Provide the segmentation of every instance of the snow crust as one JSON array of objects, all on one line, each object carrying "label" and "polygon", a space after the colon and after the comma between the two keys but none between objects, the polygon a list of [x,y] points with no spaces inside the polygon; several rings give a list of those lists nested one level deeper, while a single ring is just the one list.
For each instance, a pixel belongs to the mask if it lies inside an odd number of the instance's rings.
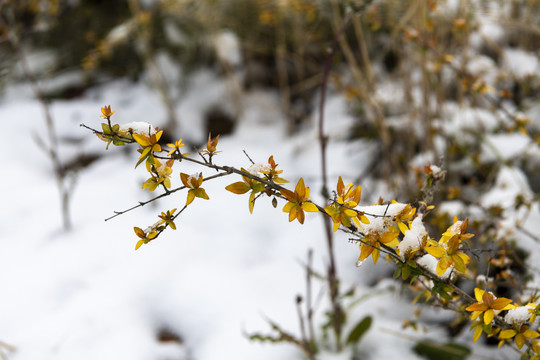
[{"label": "snow crust", "polygon": [[419,249],[422,244],[423,240],[427,233],[422,221],[422,216],[419,214],[412,222],[410,226],[410,230],[406,231],[402,240],[398,246],[399,253],[403,260],[405,256],[408,252]]},{"label": "snow crust", "polygon": [[508,310],[508,311],[504,318],[505,322],[512,325],[517,323],[518,324],[524,323],[524,322],[529,320],[532,314],[533,313],[528,310],[532,310],[536,307],[530,305],[526,305],[524,306],[520,306],[516,308]]},{"label": "snow crust", "polygon": [[131,123],[121,124],[119,130],[122,131],[131,131],[138,134],[142,135],[149,136],[153,135],[157,133],[156,129],[149,123],[145,122],[129,122]]}]

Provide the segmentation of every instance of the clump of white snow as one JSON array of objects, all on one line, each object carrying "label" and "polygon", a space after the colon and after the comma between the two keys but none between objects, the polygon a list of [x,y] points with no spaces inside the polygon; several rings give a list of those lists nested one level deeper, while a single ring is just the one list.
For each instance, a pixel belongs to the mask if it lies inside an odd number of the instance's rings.
[{"label": "clump of white snow", "polygon": [[215,49],[217,55],[220,60],[225,62],[232,66],[236,66],[241,65],[242,61],[242,57],[240,49],[240,44],[237,36],[232,31],[228,30],[224,30],[216,34],[212,39],[212,43]]},{"label": "clump of white snow", "polygon": [[269,164],[267,163],[257,163],[252,165],[247,169],[249,173],[250,173],[257,176],[260,174],[258,173],[267,173],[271,171],[271,168]]},{"label": "clump of white snow", "polygon": [[[431,273],[436,274],[437,264],[439,260],[433,256],[429,254],[425,254],[425,255],[418,259],[417,263],[422,266],[429,270]],[[451,266],[438,278],[445,280],[449,278],[451,274],[453,269],[455,269]]]},{"label": "clump of white snow", "polygon": [[387,227],[394,222],[393,218],[400,214],[407,205],[402,203],[392,203],[394,204],[363,206],[357,207],[357,210],[364,212],[370,223],[368,224],[362,224],[362,231],[366,234],[380,234],[387,231]]},{"label": "clump of white snow", "polygon": [[482,197],[481,202],[483,206],[488,207],[496,205],[502,206],[504,208],[510,208],[514,206],[516,197],[520,195],[525,197],[526,200],[531,200],[533,195],[528,185],[527,179],[522,170],[514,167],[502,167],[499,171],[494,187]]},{"label": "clump of white snow", "polygon": [[131,123],[121,124],[120,127],[119,131],[123,131],[127,132],[130,131],[134,133],[142,135],[149,136],[153,135],[157,133],[156,128],[149,123],[147,122],[129,122]]},{"label": "clump of white snow", "polygon": [[536,74],[540,68],[540,63],[537,57],[529,53],[519,49],[511,49],[509,48],[504,50],[505,57],[504,66],[513,74],[518,78],[522,78]]},{"label": "clump of white snow", "polygon": [[518,323],[518,324],[523,323],[529,320],[532,314],[529,310],[534,309],[533,305],[529,305],[521,306],[517,307],[508,311],[508,312],[504,318],[505,322],[512,325]]},{"label": "clump of white snow", "polygon": [[428,234],[423,224],[421,216],[417,216],[412,222],[409,230],[405,232],[403,239],[398,246],[398,251],[400,255],[403,260],[405,259],[405,255],[409,252],[420,248],[422,244],[424,239]]}]

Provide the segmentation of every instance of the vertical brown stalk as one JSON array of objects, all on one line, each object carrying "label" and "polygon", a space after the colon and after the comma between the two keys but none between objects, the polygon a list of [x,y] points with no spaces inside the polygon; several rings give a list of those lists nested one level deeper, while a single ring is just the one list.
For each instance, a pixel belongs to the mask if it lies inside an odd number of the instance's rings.
[{"label": "vertical brown stalk", "polygon": [[58,155],[58,139],[56,135],[55,126],[48,101],[40,86],[38,81],[33,74],[29,66],[18,35],[16,32],[16,22],[13,18],[13,14],[7,12],[0,18],[0,22],[5,24],[11,31],[8,32],[8,41],[12,48],[17,58],[22,70],[24,76],[28,81],[36,98],[41,106],[41,110],[46,124],[48,144],[42,144],[48,155],[51,160],[60,195],[61,208],[63,227],[66,231],[71,229],[71,222],[69,214],[69,203],[74,183],[74,177],[68,183],[67,174],[63,167]]}]

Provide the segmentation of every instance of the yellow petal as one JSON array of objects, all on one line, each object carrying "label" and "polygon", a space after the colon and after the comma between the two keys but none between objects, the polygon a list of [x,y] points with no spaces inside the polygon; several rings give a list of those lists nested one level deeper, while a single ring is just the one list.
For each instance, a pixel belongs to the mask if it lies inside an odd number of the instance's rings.
[{"label": "yellow petal", "polygon": [[134,133],[133,136],[134,140],[142,146],[145,147],[150,145],[149,138],[143,135],[137,134]]},{"label": "yellow petal", "polygon": [[480,337],[483,331],[483,330],[481,326],[477,326],[475,329],[473,336],[473,343],[475,343]]},{"label": "yellow petal", "polygon": [[490,324],[494,317],[494,313],[493,309],[489,309],[484,312],[484,322],[486,325]]},{"label": "yellow petal", "polygon": [[398,226],[399,228],[402,233],[405,234],[405,232],[409,230],[409,228],[404,223],[400,222],[399,221]]},{"label": "yellow petal", "polygon": [[248,205],[250,213],[253,213],[254,206],[255,194],[252,192],[250,195],[249,199],[249,203]]},{"label": "yellow petal", "polygon": [[[492,306],[494,310],[508,310],[514,307],[511,305],[512,301],[511,299],[503,298],[505,297],[501,297],[496,299],[495,299]],[[510,306],[508,309],[507,307],[510,305]]]},{"label": "yellow petal", "polygon": [[504,330],[499,333],[498,337],[502,339],[509,339],[514,337],[517,333],[515,330],[511,329],[506,329],[508,330]]},{"label": "yellow petal", "polygon": [[456,254],[463,260],[464,264],[468,264],[470,261],[470,257],[467,255],[463,253],[459,252]]},{"label": "yellow petal", "polygon": [[425,250],[427,252],[431,255],[437,258],[440,258],[446,254],[446,251],[442,248],[441,247],[429,246],[430,247],[426,247]]},{"label": "yellow petal", "polygon": [[364,224],[370,224],[370,222],[368,218],[364,215],[360,215],[360,221]]},{"label": "yellow petal", "polygon": [[304,199],[306,198],[305,193],[306,195],[306,189],[305,187],[303,178],[300,178],[300,179],[295,188],[295,192],[298,194],[299,198]]},{"label": "yellow petal", "polygon": [[341,176],[339,176],[337,186],[337,194],[340,195],[343,193],[344,188],[344,184],[342,179]]},{"label": "yellow petal", "polygon": [[443,275],[451,264],[450,259],[449,257],[444,256],[438,261],[436,269],[436,274],[439,276]]},{"label": "yellow petal", "polygon": [[148,146],[149,147],[145,147],[141,154],[141,157],[140,155],[139,159],[143,159],[152,149],[152,147]]},{"label": "yellow petal", "polygon": [[361,252],[359,257],[358,260],[359,261],[363,261],[373,252],[374,248],[366,244],[361,244],[360,247]]},{"label": "yellow petal", "polygon": [[298,210],[297,211],[298,207],[295,203],[291,208],[291,209],[289,213],[289,222],[291,222],[295,219],[297,218]]},{"label": "yellow petal", "polygon": [[146,238],[146,235],[142,229],[138,227],[134,227],[134,230],[137,236],[141,238]]},{"label": "yellow petal", "polygon": [[519,350],[520,349],[524,346],[526,340],[524,336],[521,334],[517,334],[514,340],[515,343]]},{"label": "yellow petal", "polygon": [[280,191],[282,195],[286,197],[289,201],[294,201],[295,199],[295,195],[292,191],[285,189],[281,189]]},{"label": "yellow petal", "polygon": [[283,212],[290,212],[293,206],[297,204],[291,203],[293,202],[289,202],[285,204],[283,208]]},{"label": "yellow petal", "polygon": [[373,263],[376,264],[378,260],[380,253],[379,249],[378,248],[374,248],[372,253]]},{"label": "yellow petal", "polygon": [[186,203],[186,205],[188,205],[192,203],[195,197],[195,194],[193,189],[190,189],[188,192]]},{"label": "yellow petal", "polygon": [[201,188],[197,188],[196,190],[195,188],[193,192],[196,197],[204,199],[209,200],[209,197],[206,192],[205,189]]},{"label": "yellow petal", "polygon": [[302,209],[308,212],[317,212],[319,211],[316,205],[310,202],[306,202],[302,203]]},{"label": "yellow petal", "polygon": [[328,206],[324,208],[325,212],[333,218],[334,218],[336,213],[337,213],[337,209],[333,206]]},{"label": "yellow petal", "polygon": [[523,336],[529,339],[533,339],[539,337],[540,335],[538,332],[529,329],[524,332],[523,331]]},{"label": "yellow petal", "polygon": [[479,317],[483,312],[484,311],[475,311],[471,314],[470,318],[473,320]]},{"label": "yellow petal", "polygon": [[476,300],[479,302],[483,302],[483,296],[485,291],[479,288],[475,288],[474,291]]},{"label": "yellow petal", "polygon": [[302,208],[301,207],[297,207],[297,218],[300,224],[303,224],[305,219],[305,214]]},{"label": "yellow petal", "polygon": [[357,216],[357,212],[355,210],[347,209],[343,209],[344,214],[350,217],[355,217]]},{"label": "yellow petal", "polygon": [[397,237],[398,237],[399,233],[397,232],[387,232],[383,234],[382,235],[380,241],[387,246],[394,247],[399,245],[399,241]]}]

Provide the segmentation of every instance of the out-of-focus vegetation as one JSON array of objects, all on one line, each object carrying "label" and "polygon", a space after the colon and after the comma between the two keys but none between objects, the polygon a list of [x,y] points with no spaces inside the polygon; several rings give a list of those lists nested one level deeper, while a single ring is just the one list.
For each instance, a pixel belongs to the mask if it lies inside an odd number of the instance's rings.
[{"label": "out-of-focus vegetation", "polygon": [[[324,0],[169,0],[157,1],[119,0],[90,1],[46,0],[8,1],[0,2],[0,89],[16,81],[28,81],[28,75],[18,70],[17,48],[27,53],[40,53],[47,61],[28,70],[38,82],[73,73],[76,80],[44,90],[42,101],[47,102],[80,96],[91,87],[121,78],[137,81],[148,74],[168,113],[167,128],[179,132],[174,93],[195,70],[208,69],[234,82],[236,101],[226,127],[220,119],[209,130],[216,134],[231,132],[242,111],[242,96],[255,88],[272,89],[279,94],[289,133],[293,134],[309,125],[320,104],[320,88],[329,70],[327,89],[346,98],[356,123],[341,137],[351,141],[361,139],[377,145],[377,156],[362,160],[369,163],[366,173],[349,174],[358,181],[384,181],[388,188],[386,198],[437,206],[428,219],[435,233],[441,233],[450,226],[452,215],[470,216],[470,225],[477,234],[469,248],[479,249],[477,267],[472,269],[469,280],[480,274],[488,274],[490,288],[500,296],[511,297],[526,290],[532,270],[525,266],[526,254],[515,241],[517,233],[539,239],[521,227],[529,212],[538,207],[540,156],[538,149],[540,130],[538,119],[540,112],[540,2],[535,0],[460,0],[456,1],[436,0]],[[501,169],[509,169],[526,182],[526,191],[515,195],[510,206],[486,205],[481,200],[493,189],[499,186]],[[509,157],[496,141],[503,135],[518,137],[527,146]],[[183,75],[177,83],[172,83],[160,61],[165,57]],[[468,321],[465,316],[447,326],[453,335],[458,334]],[[437,209],[451,201],[462,214],[449,214]],[[445,176],[433,176],[428,163],[444,168]],[[509,214],[520,214],[509,230],[508,224]],[[421,300],[423,292],[414,286],[410,293]],[[440,299],[425,296],[424,303],[436,304]],[[536,292],[530,292],[530,301],[537,301]],[[332,126],[332,117],[325,120],[328,127]]]}]

